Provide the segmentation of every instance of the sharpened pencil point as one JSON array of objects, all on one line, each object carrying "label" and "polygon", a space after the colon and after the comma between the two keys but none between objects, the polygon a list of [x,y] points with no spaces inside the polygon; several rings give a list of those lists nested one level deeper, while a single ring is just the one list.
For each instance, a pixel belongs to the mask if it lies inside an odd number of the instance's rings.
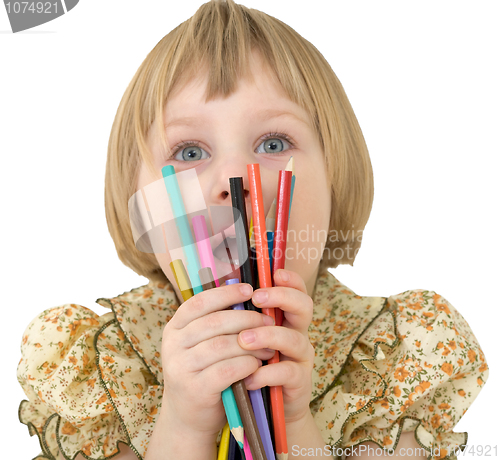
[{"label": "sharpened pencil point", "polygon": [[239,426],[240,427],[232,427],[231,432],[238,443],[241,449],[243,450],[244,444],[244,431],[243,427]]},{"label": "sharpened pencil point", "polygon": [[276,213],[276,198],[275,198],[266,217],[266,231],[269,232],[274,232]]},{"label": "sharpened pencil point", "polygon": [[285,171],[292,171],[292,175],[295,176],[294,163],[294,161],[293,156],[291,156],[286,166]]}]

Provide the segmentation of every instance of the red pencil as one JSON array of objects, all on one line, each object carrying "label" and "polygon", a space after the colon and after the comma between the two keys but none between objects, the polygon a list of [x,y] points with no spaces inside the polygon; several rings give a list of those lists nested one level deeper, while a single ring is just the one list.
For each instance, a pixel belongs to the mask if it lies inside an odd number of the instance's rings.
[{"label": "red pencil", "polygon": [[[272,280],[269,259],[269,253],[267,245],[267,236],[265,224],[265,216],[261,184],[260,169],[258,164],[248,164],[247,168],[252,206],[253,232],[255,237],[259,285],[261,288],[272,287]],[[270,387],[270,391],[274,430],[276,450],[278,460],[287,460],[288,454],[282,388],[281,386]],[[262,308],[263,313],[275,318],[274,308]],[[276,352],[271,362],[279,362],[279,353]]]},{"label": "red pencil", "polygon": [[[280,269],[284,269],[285,261],[287,238],[288,223],[290,200],[292,177],[292,171],[280,170],[277,195],[277,201],[276,216],[274,234],[273,261],[273,274]],[[277,308],[275,314],[276,325],[281,326],[283,318],[283,313],[281,309]]]}]

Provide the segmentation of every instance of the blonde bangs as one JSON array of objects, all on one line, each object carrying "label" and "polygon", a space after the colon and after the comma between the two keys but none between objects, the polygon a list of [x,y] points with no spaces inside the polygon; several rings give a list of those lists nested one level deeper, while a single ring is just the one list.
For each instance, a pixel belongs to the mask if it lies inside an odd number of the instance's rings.
[{"label": "blonde bangs", "polygon": [[[236,4],[231,0],[213,0],[200,6],[196,13],[165,36],[148,55],[136,73],[123,96],[112,127],[108,149],[105,195],[106,215],[109,230],[121,261],[139,274],[151,279],[165,279],[154,254],[141,253],[135,248],[129,223],[128,200],[135,191],[141,161],[154,176],[160,177],[153,164],[152,155],[147,144],[147,134],[153,123],[157,123],[157,129],[164,152],[168,154],[168,146],[164,126],[164,107],[170,95],[203,72],[208,72],[209,77],[206,92],[206,101],[230,96],[237,88],[239,78],[252,78],[250,63],[251,51],[257,51],[289,98],[307,112],[325,153],[325,162],[332,189],[332,212],[330,229],[348,236],[354,231],[364,229],[370,213],[373,197],[373,181],[371,165],[363,136],[344,90],[328,63],[316,48],[287,25],[265,13]],[[328,239],[322,262],[322,269],[354,261],[336,254],[337,249],[358,242],[350,236],[339,241]]]}]

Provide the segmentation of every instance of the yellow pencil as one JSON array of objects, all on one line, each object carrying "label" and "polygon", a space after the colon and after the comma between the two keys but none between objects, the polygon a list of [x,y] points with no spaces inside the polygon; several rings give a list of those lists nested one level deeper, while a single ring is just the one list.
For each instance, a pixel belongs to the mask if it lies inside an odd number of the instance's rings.
[{"label": "yellow pencil", "polygon": [[229,425],[230,424],[226,423],[223,429],[223,430],[219,446],[218,455],[217,460],[228,460],[229,443],[230,437],[230,432]]},{"label": "yellow pencil", "polygon": [[178,287],[180,291],[184,301],[188,300],[190,298],[194,295],[192,287],[187,273],[183,263],[181,259],[177,259],[170,262],[170,267],[173,273]]}]

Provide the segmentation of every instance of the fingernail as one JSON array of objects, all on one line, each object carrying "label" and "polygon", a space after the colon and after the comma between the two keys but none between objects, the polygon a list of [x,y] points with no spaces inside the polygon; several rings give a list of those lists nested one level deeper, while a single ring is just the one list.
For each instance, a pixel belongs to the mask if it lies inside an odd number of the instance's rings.
[{"label": "fingernail", "polygon": [[275,324],[275,320],[270,316],[264,315],[263,320],[264,324],[268,326],[271,326]]},{"label": "fingernail", "polygon": [[282,281],[287,282],[290,280],[290,276],[289,275],[285,270],[281,269],[280,271],[279,269],[279,274]]},{"label": "fingernail", "polygon": [[248,344],[254,342],[256,337],[255,333],[252,331],[242,331],[240,335],[243,342]]},{"label": "fingernail", "polygon": [[274,354],[276,350],[267,348],[265,349],[264,350],[268,352],[272,352]]},{"label": "fingernail", "polygon": [[252,294],[253,290],[251,286],[247,284],[242,284],[244,285],[240,286],[240,292],[245,296],[249,296]]},{"label": "fingernail", "polygon": [[266,291],[258,291],[254,293],[252,299],[254,302],[254,304],[261,304],[265,303],[268,299],[268,292]]}]

